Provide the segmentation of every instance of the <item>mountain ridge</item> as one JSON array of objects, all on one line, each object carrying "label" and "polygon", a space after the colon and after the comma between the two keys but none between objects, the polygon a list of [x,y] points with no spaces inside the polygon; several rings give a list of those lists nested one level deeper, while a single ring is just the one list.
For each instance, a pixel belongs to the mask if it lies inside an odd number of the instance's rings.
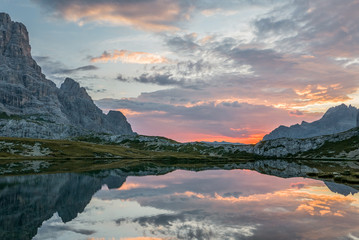
[{"label": "mountain ridge", "polygon": [[321,119],[314,121],[310,123],[303,121],[299,124],[292,125],[288,127],[282,125],[275,129],[271,132],[263,137],[263,141],[272,140],[280,138],[286,138],[301,139],[320,136],[326,135],[335,134],[346,131],[358,126],[358,119],[359,109],[351,105],[348,106],[343,104],[337,106],[329,108],[324,114]]}]

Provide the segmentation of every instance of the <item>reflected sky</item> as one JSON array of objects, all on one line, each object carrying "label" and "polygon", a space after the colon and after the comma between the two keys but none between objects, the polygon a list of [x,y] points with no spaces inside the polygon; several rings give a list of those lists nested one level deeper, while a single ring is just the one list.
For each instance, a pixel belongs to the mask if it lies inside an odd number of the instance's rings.
[{"label": "reflected sky", "polygon": [[292,178],[286,179],[270,176],[247,170],[215,170],[196,172],[178,170],[161,176],[128,177],[123,185],[116,189],[110,189],[105,185],[94,195],[84,211],[71,221],[64,224],[61,219],[56,213],[40,227],[34,239],[125,239],[137,239],[271,239],[359,239],[359,194],[350,194],[346,196],[330,191],[324,182],[311,179],[299,178]]}]

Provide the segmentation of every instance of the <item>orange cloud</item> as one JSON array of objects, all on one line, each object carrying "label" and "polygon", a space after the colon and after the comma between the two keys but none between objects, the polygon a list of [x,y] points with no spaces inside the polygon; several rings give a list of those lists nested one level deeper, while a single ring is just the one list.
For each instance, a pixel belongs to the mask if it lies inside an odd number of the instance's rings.
[{"label": "orange cloud", "polygon": [[147,64],[149,64],[168,63],[169,61],[167,58],[154,54],[143,52],[134,52],[126,50],[114,50],[113,53],[108,53],[106,50],[101,56],[92,58],[90,62],[107,62],[111,61],[115,62],[119,61],[125,63]]},{"label": "orange cloud", "polygon": [[339,204],[340,203],[344,203],[358,201],[352,198],[338,195],[329,196],[327,195],[310,195],[310,198],[309,198],[297,207],[296,211],[302,211],[307,213],[310,215],[315,216],[313,215],[319,216],[330,215],[342,217],[345,215],[345,212],[335,209],[335,206]]},{"label": "orange cloud", "polygon": [[125,25],[134,27],[143,30],[156,32],[169,31],[176,31],[180,29],[174,25],[178,20],[187,19],[189,18],[189,13],[190,9],[182,9],[177,1],[165,0],[158,0],[154,1],[141,1],[132,3],[131,1],[111,2],[106,3],[102,2],[96,3],[97,2],[88,3],[80,1],[74,2],[69,2],[60,9],[58,10],[57,15],[60,15],[70,22],[75,22],[81,26],[86,23],[91,22],[107,23],[115,25]]},{"label": "orange cloud", "polygon": [[122,109],[115,109],[115,111],[119,111],[123,113],[126,117],[130,116],[139,115],[143,114],[143,113],[130,110],[131,109],[126,109],[120,108]]}]

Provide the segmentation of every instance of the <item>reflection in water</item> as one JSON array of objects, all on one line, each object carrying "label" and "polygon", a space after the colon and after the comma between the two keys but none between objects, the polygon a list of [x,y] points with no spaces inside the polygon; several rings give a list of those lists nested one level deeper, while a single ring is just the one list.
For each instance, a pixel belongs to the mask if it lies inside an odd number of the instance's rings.
[{"label": "reflection in water", "polygon": [[[0,239],[74,239],[219,239],[357,239],[359,235],[359,195],[354,188],[334,183],[302,178],[291,178],[285,179],[247,170],[210,170],[199,172],[178,170],[161,176],[129,176],[135,175],[118,171],[106,171],[89,174],[64,174],[12,177],[0,178]],[[147,174],[157,174],[156,170]],[[142,172],[137,174],[147,175]]]}]

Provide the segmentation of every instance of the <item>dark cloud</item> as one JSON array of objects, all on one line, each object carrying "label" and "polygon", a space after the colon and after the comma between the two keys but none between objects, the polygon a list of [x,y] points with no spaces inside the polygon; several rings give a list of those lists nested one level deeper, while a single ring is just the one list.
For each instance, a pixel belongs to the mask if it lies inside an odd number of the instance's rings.
[{"label": "dark cloud", "polygon": [[333,0],[325,0],[311,1],[305,0],[303,1],[289,1],[281,7],[273,10],[269,17],[268,16],[257,20],[254,24],[257,29],[258,36],[262,38],[269,33],[278,37],[277,45],[283,48],[279,50],[296,50],[308,51],[317,54],[334,57],[337,56],[357,56],[359,52],[358,41],[359,43],[359,34],[357,30],[359,26],[356,15],[359,10],[359,3],[355,1],[345,1],[340,2]]},{"label": "dark cloud", "polygon": [[54,69],[52,72],[52,74],[72,74],[77,72],[86,71],[91,71],[96,70],[99,68],[93,65],[87,65],[85,66],[84,66],[72,69],[63,69],[65,68]]},{"label": "dark cloud", "polygon": [[33,58],[38,62],[45,62],[50,60],[50,57],[46,56],[34,56]]},{"label": "dark cloud", "polygon": [[[124,82],[137,82],[147,84],[155,84],[161,86],[174,86],[184,88],[189,88],[197,90],[201,89],[207,84],[202,80],[198,78],[200,77],[195,74],[199,74],[204,67],[199,62],[195,63],[189,62],[181,62],[176,65],[172,66],[160,67],[152,67],[148,73],[144,73],[137,77],[130,78],[128,77],[124,77],[121,73],[117,76],[116,80]],[[196,76],[192,78],[192,76]]]},{"label": "dark cloud", "polygon": [[159,75],[161,74],[152,75],[152,76],[148,74],[142,74],[141,76],[134,78],[134,81],[142,83],[151,83],[165,86],[168,85],[173,85],[184,86],[184,82],[185,83],[183,79],[178,80],[174,79],[172,75],[171,74]]},{"label": "dark cloud", "polygon": [[270,33],[273,34],[281,34],[293,31],[297,26],[297,24],[293,21],[289,19],[275,20],[277,19],[269,18],[262,18],[254,23],[257,30],[259,34],[261,34],[266,35]]},{"label": "dark cloud", "polygon": [[196,50],[199,50],[200,46],[195,42],[196,36],[196,34],[187,34],[182,37],[180,36],[168,37],[166,42],[168,46],[176,51],[187,52],[191,53]]},{"label": "dark cloud", "polygon": [[296,110],[294,111],[290,111],[289,114],[297,116],[302,116],[305,114],[303,112]]},{"label": "dark cloud", "polygon": [[96,231],[84,229],[76,229],[72,227],[68,226],[64,226],[58,225],[60,226],[52,225],[48,225],[41,229],[41,234],[46,236],[46,235],[50,236],[50,235],[54,236],[51,233],[63,231],[69,231],[83,235],[87,235],[88,236],[92,235],[96,233]]},{"label": "dark cloud", "polygon": [[116,80],[123,82],[129,82],[129,79],[125,77],[121,74],[118,74],[116,78]]},{"label": "dark cloud", "polygon": [[103,93],[108,91],[105,89],[96,89],[92,87],[85,86],[84,88],[88,91],[90,92],[97,93]]},{"label": "dark cloud", "polygon": [[[266,132],[260,129],[273,129],[281,123],[295,122],[299,121],[295,117],[290,115],[287,111],[265,106],[253,105],[236,101],[232,102],[208,102],[195,104],[188,106],[167,104],[156,102],[141,101],[137,99],[123,99],[119,100],[111,99],[96,100],[96,104],[103,109],[127,109],[133,112],[142,113],[139,115],[127,115],[127,117],[136,131],[144,134],[155,135],[165,135],[173,138],[178,139],[179,135],[188,133],[195,134],[203,134],[228,137],[233,138],[250,138],[257,134],[262,135]],[[263,119],[270,119],[270,121],[263,121]],[[155,127],[160,125],[161,128]]]},{"label": "dark cloud", "polygon": [[132,81],[142,83],[146,83],[155,84],[163,86],[184,86],[185,82],[182,78],[181,80],[177,80],[170,74],[166,74],[160,75],[162,74],[149,75],[148,73],[144,73],[138,77],[132,78],[133,79],[123,77],[120,73],[117,77],[116,80],[124,82],[130,82]]},{"label": "dark cloud", "polygon": [[167,227],[172,225],[173,222],[177,221],[184,222],[186,213],[180,213],[176,214],[161,214],[153,216],[145,217],[140,217],[132,220],[135,222],[138,222],[141,226],[145,226],[152,225],[157,226],[155,227],[163,226]]},{"label": "dark cloud", "polygon": [[34,56],[34,59],[42,66],[44,71],[49,74],[72,74],[78,72],[82,72],[91,71],[99,69],[97,66],[92,65],[88,65],[76,68],[66,68],[66,67],[63,63],[53,59],[47,56]]}]

